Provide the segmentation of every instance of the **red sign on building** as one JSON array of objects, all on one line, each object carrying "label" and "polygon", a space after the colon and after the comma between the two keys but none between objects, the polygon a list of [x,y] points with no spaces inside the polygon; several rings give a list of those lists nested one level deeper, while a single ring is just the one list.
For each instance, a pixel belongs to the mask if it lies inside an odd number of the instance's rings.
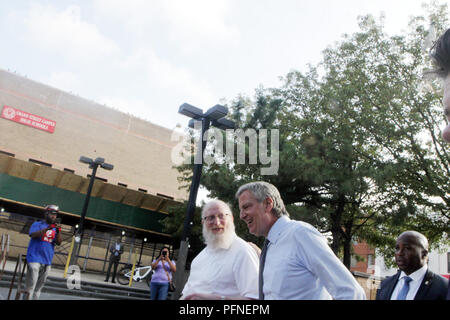
[{"label": "red sign on building", "polygon": [[2,118],[6,119],[22,124],[35,128],[51,133],[53,133],[57,122],[35,115],[31,114],[27,112],[5,105],[3,108],[1,115]]}]

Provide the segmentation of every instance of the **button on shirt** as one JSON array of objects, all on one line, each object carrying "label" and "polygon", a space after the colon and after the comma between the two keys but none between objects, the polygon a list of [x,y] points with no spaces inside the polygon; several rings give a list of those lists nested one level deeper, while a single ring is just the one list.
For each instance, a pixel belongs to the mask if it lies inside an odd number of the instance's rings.
[{"label": "button on shirt", "polygon": [[[427,270],[427,265],[424,265],[423,267],[410,274],[409,277],[413,280],[409,282],[409,290],[405,300],[414,300],[420,286],[426,274]],[[396,300],[404,284],[404,278],[406,275],[402,270],[401,272],[395,288],[394,289],[391,296],[391,300]]]},{"label": "button on shirt", "polygon": [[309,300],[346,299],[353,300],[366,298],[364,291],[352,275],[332,251],[326,240],[317,229],[305,222],[291,220],[285,216],[281,216],[271,228],[267,237],[270,242],[267,253],[263,275],[264,279],[263,291],[266,300],[298,300],[302,299]]},{"label": "button on shirt", "polygon": [[213,249],[208,246],[199,253],[194,259],[191,265],[191,270],[189,278],[183,290],[183,298],[193,293],[206,294],[213,294],[227,296],[243,296],[254,299],[258,299],[258,283],[259,259],[254,249],[245,241],[236,235],[234,240],[228,249]]}]

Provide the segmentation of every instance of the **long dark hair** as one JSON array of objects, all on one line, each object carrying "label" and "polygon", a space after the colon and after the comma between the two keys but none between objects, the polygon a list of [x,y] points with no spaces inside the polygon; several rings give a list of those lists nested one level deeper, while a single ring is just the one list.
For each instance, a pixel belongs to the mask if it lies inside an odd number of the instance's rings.
[{"label": "long dark hair", "polygon": [[162,255],[162,251],[165,249],[169,250],[168,251],[170,261],[171,259],[172,261],[172,257],[170,248],[167,246],[163,246],[160,250],[158,257],[160,257]]}]

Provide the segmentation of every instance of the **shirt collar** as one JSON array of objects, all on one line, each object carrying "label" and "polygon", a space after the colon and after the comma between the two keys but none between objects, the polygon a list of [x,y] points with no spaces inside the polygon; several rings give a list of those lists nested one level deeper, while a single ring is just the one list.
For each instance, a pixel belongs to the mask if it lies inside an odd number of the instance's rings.
[{"label": "shirt collar", "polygon": [[[408,276],[414,281],[419,281],[421,282],[425,275],[427,271],[427,265],[425,264],[424,266],[412,273]],[[402,279],[407,276],[402,270],[399,279]]]},{"label": "shirt collar", "polygon": [[267,238],[270,242],[271,243],[276,243],[277,240],[287,224],[288,224],[290,220],[287,216],[284,215],[279,218],[276,221],[272,226],[268,233]]}]

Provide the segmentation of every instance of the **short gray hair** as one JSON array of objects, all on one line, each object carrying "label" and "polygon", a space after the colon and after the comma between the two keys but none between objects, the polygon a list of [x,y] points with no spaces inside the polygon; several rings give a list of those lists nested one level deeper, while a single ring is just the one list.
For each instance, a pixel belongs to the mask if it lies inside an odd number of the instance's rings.
[{"label": "short gray hair", "polygon": [[243,192],[247,191],[251,192],[258,202],[263,202],[267,198],[271,198],[273,202],[273,207],[272,212],[276,217],[280,217],[284,215],[289,217],[289,214],[286,209],[283,201],[277,188],[273,185],[266,182],[261,181],[257,182],[253,182],[245,184],[240,187],[236,193],[236,199],[240,199],[239,198]]},{"label": "short gray hair", "polygon": [[201,217],[204,217],[204,214],[211,208],[216,206],[220,207],[225,211],[222,213],[226,214],[230,214],[231,216],[233,215],[229,205],[223,201],[221,200],[216,199],[208,202],[203,206],[201,214]]}]

